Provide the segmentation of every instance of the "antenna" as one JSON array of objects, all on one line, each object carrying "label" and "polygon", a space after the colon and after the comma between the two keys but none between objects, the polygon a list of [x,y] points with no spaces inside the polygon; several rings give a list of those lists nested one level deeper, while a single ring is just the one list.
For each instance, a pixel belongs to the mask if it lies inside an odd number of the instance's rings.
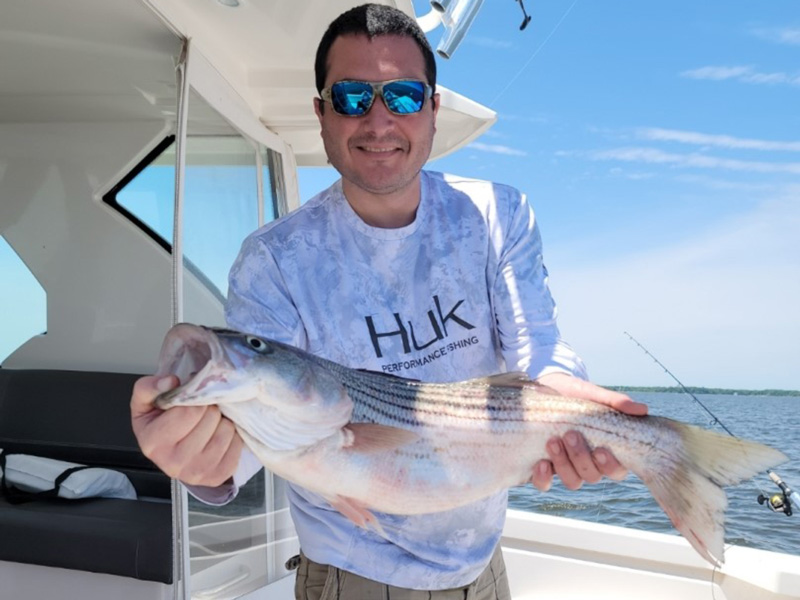
[{"label": "antenna", "polygon": [[531,22],[531,17],[527,14],[525,9],[523,0],[515,0],[518,2],[523,13],[523,21],[519,28],[522,32],[527,26]]}]

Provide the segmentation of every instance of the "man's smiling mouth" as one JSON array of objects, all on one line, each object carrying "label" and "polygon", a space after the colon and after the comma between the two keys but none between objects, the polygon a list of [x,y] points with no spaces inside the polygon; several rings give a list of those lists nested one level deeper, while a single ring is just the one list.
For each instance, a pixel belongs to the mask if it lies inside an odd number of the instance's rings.
[{"label": "man's smiling mouth", "polygon": [[395,152],[401,149],[397,147],[383,148],[379,147],[361,146],[357,146],[357,148],[363,151],[373,153],[388,153]]}]

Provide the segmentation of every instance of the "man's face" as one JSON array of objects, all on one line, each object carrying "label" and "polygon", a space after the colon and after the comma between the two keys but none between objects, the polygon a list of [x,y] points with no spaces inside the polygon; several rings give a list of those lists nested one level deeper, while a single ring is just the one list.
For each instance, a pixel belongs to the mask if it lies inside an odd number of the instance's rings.
[{"label": "man's face", "polygon": [[[314,108],[321,123],[321,133],[329,162],[342,174],[345,193],[354,186],[371,194],[381,195],[406,190],[409,186],[417,183],[420,170],[430,155],[438,106],[438,93],[431,101],[427,101],[419,113],[404,115],[395,115],[388,110],[380,97],[376,97],[368,113],[359,117],[350,117],[337,114],[327,101],[321,114],[317,100]],[[400,36],[378,36],[372,39],[362,35],[339,36],[331,47],[328,58],[328,70],[325,86],[345,79],[375,82],[404,78],[417,79],[426,82],[424,60],[421,52],[413,39]]]}]

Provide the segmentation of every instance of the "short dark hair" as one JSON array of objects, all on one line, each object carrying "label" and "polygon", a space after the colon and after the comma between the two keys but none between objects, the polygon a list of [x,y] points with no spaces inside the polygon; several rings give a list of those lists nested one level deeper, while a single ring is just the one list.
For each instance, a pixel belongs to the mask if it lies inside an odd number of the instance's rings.
[{"label": "short dark hair", "polygon": [[412,38],[421,50],[424,59],[427,82],[435,93],[436,77],[436,65],[433,51],[424,33],[414,19],[399,9],[379,4],[364,4],[351,9],[343,13],[332,22],[322,37],[317,50],[315,62],[315,74],[317,91],[321,93],[325,85],[328,69],[327,61],[331,47],[337,38],[344,35],[366,35],[371,41],[375,36],[396,35]]}]

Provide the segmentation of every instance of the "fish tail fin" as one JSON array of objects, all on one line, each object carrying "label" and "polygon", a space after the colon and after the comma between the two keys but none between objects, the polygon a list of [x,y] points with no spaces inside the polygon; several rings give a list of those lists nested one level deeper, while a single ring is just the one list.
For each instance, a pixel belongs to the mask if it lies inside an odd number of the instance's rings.
[{"label": "fish tail fin", "polygon": [[652,417],[661,421],[675,432],[682,440],[682,447],[676,456],[659,455],[659,463],[639,475],[676,528],[705,559],[717,566],[723,562],[724,530],[724,513],[727,506],[727,499],[723,486],[736,484],[787,460],[783,453],[762,444],[725,435],[658,417]]}]

